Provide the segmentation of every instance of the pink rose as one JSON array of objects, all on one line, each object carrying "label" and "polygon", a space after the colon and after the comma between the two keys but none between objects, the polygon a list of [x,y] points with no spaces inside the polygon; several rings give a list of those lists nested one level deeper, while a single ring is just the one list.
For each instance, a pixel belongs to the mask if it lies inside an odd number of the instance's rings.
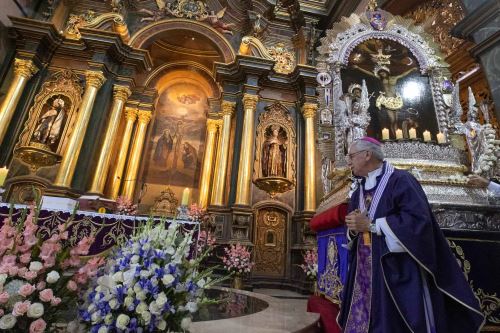
[{"label": "pink rose", "polygon": [[39,318],[31,323],[29,333],[42,333],[44,332],[47,325],[45,321],[43,319]]},{"label": "pink rose", "polygon": [[25,301],[23,302],[19,302],[15,303],[12,313],[12,315],[16,316],[17,317],[24,315],[28,310],[31,304],[29,301]]},{"label": "pink rose", "polygon": [[44,302],[50,302],[54,297],[54,295],[52,289],[45,289],[41,291],[39,295],[40,300]]},{"label": "pink rose", "polygon": [[24,275],[28,270],[26,267],[23,267],[19,268],[19,269],[17,273],[19,277],[23,277]]},{"label": "pink rose", "polygon": [[56,306],[60,304],[61,300],[62,299],[58,297],[54,297],[53,299],[52,297],[51,304],[52,306]]},{"label": "pink rose", "polygon": [[44,289],[45,289],[46,285],[46,282],[45,281],[41,281],[37,283],[36,288],[36,289],[40,291]]},{"label": "pink rose", "polygon": [[73,280],[69,280],[71,281],[68,281],[67,288],[72,291],[76,291],[77,289],[77,285]]},{"label": "pink rose", "polygon": [[5,292],[0,293],[0,304],[2,304],[6,303],[9,299],[9,295],[8,293],[4,291]]},{"label": "pink rose", "polygon": [[32,253],[28,252],[23,254],[20,256],[20,262],[24,264],[26,264],[30,262],[31,260],[31,254]]},{"label": "pink rose", "polygon": [[5,255],[2,260],[2,264],[12,266],[16,264],[16,256],[14,255]]},{"label": "pink rose", "polygon": [[28,271],[24,274],[24,278],[28,280],[29,281],[30,281],[36,278],[37,276],[37,272],[32,271]]},{"label": "pink rose", "polygon": [[12,276],[13,276],[17,275],[19,268],[16,266],[11,266],[13,267],[9,267],[9,275]]},{"label": "pink rose", "polygon": [[29,284],[24,284],[19,290],[18,292],[21,296],[26,297],[27,297],[33,293],[35,291],[35,287],[33,285]]}]

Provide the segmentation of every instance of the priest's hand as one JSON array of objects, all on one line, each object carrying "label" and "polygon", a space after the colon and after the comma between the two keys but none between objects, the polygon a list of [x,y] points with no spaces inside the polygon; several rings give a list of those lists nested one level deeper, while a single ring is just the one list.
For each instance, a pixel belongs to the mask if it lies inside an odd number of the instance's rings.
[{"label": "priest's hand", "polygon": [[355,210],[348,214],[345,219],[346,223],[347,226],[350,231],[359,232],[367,232],[371,229],[369,229],[371,222],[369,218],[367,217],[366,213],[363,213],[358,210]]}]

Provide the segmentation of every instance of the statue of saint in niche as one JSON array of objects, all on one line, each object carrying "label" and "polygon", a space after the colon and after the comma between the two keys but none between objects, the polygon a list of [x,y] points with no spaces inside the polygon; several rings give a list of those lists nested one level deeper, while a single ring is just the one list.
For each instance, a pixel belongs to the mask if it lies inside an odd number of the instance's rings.
[{"label": "statue of saint in niche", "polygon": [[65,113],[65,103],[63,99],[59,97],[53,100],[52,105],[40,118],[39,122],[35,129],[33,136],[34,141],[47,145],[51,145],[55,143],[59,138],[62,130],[64,120],[66,116]]},{"label": "statue of saint in niche", "polygon": [[346,124],[347,129],[346,134],[346,150],[352,142],[362,137],[366,136],[366,129],[369,124],[371,119],[368,113],[369,103],[369,97],[367,88],[363,79],[363,85],[354,83],[349,86],[348,93],[343,96],[343,100],[345,104],[346,112]]},{"label": "statue of saint in niche", "polygon": [[262,173],[264,177],[286,177],[287,141],[287,136],[285,131],[278,125],[272,125],[266,129],[266,136],[263,146]]}]

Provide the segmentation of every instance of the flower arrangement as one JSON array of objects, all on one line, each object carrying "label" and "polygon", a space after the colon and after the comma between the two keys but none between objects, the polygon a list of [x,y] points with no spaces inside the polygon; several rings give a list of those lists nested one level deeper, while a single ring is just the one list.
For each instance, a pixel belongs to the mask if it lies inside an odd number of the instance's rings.
[{"label": "flower arrangement", "polygon": [[182,232],[181,226],[174,221],[166,228],[163,223],[153,226],[150,220],[142,230],[133,236],[119,249],[98,278],[95,286],[86,293],[84,303],[79,312],[82,320],[91,332],[156,332],[161,331],[178,332],[188,328],[192,315],[205,300],[204,289],[221,280],[212,278],[212,269],[200,271],[199,266],[206,254],[202,253],[192,259],[193,232]]},{"label": "flower arrangement", "polygon": [[132,200],[127,197],[123,196],[119,196],[116,200],[117,206],[117,214],[128,215],[135,215],[137,212],[137,205],[133,204]]},{"label": "flower arrangement", "polygon": [[6,218],[0,230],[0,330],[4,332],[21,332],[40,333],[54,329],[53,325],[63,320],[61,316],[64,311],[76,306],[77,292],[96,274],[98,269],[104,262],[102,258],[96,257],[86,262],[81,257],[87,255],[93,241],[93,237],[85,237],[75,247],[70,247],[68,240],[68,223],[59,226],[57,230],[53,230],[50,239],[42,240],[37,233],[38,229],[36,209],[32,206],[28,214],[24,213],[17,221],[13,221],[12,217]]},{"label": "flower arrangement", "polygon": [[254,265],[251,261],[251,253],[246,246],[241,245],[240,243],[236,243],[224,248],[225,255],[221,258],[225,269],[229,272],[237,275],[241,275],[245,273],[249,273]]},{"label": "flower arrangement", "polygon": [[316,279],[318,271],[318,257],[317,250],[315,247],[314,249],[308,250],[303,254],[303,258],[304,262],[303,264],[299,265],[306,274],[307,277],[313,280]]},{"label": "flower arrangement", "polygon": [[191,220],[194,221],[198,222],[207,227],[208,221],[209,223],[210,218],[209,214],[207,214],[206,210],[201,208],[195,203],[190,206],[190,207],[188,211],[188,215]]},{"label": "flower arrangement", "polygon": [[199,233],[198,238],[197,249],[199,253],[204,252],[202,251],[207,251],[211,252],[215,246],[216,242],[216,239],[212,232],[205,230],[201,230]]}]

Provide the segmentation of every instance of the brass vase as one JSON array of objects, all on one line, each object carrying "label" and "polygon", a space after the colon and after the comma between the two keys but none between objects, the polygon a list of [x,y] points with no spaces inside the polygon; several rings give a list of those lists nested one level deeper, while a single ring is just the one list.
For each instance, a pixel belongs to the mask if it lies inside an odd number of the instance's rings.
[{"label": "brass vase", "polygon": [[233,278],[232,283],[232,288],[241,290],[242,288],[243,290],[243,278],[240,276],[239,275],[235,275]]}]

